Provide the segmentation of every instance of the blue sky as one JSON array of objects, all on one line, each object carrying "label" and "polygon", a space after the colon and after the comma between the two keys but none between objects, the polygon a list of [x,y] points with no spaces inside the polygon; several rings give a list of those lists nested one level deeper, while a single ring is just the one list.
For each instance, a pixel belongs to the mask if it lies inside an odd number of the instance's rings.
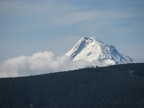
[{"label": "blue sky", "polygon": [[45,51],[52,51],[54,54],[59,56],[65,54],[81,37],[86,36],[93,36],[98,39],[105,43],[114,45],[122,53],[130,56],[133,58],[140,59],[144,58],[144,1],[142,0],[0,0],[0,61],[6,60],[6,59],[22,55],[31,55],[36,52]]}]

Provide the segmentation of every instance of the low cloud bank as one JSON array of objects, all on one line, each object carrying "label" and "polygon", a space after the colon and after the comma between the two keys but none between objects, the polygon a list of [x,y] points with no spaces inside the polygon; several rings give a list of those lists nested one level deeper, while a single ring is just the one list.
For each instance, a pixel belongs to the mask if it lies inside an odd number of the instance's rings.
[{"label": "low cloud bank", "polygon": [[87,66],[92,66],[92,63],[86,61],[80,60],[82,61],[71,61],[66,55],[58,57],[53,54],[53,53],[49,51],[44,51],[46,52],[40,52],[36,53],[31,56],[21,56],[10,59],[7,60],[1,63],[0,64],[0,77],[10,77],[25,76],[41,74],[56,72],[70,70],[76,69],[83,68]]}]

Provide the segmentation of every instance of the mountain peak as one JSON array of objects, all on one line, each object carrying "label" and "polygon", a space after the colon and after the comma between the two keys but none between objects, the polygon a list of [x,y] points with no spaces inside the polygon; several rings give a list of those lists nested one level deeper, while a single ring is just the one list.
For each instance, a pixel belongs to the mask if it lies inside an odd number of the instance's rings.
[{"label": "mountain peak", "polygon": [[95,40],[94,37],[83,37],[80,39],[87,40]]},{"label": "mountain peak", "polygon": [[93,42],[94,41],[102,44],[103,42],[93,37],[83,37],[79,40],[84,41],[88,41]]},{"label": "mountain peak", "polygon": [[90,62],[94,62],[98,63],[98,62],[110,65],[111,64],[116,64],[127,63],[132,62],[132,59],[130,57],[126,56],[125,56],[117,51],[117,50],[114,46],[105,44],[102,42],[98,40],[93,37],[82,37],[74,46],[74,47],[64,55],[68,56],[71,60],[75,61],[80,60],[85,60]]},{"label": "mountain peak", "polygon": [[83,37],[78,41],[80,42],[84,42],[82,41],[89,42],[89,43],[95,41],[94,37]]}]

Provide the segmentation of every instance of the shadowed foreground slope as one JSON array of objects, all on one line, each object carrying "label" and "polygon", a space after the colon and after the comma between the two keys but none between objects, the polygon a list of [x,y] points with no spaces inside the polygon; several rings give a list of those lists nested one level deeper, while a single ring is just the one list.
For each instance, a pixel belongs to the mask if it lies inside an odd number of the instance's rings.
[{"label": "shadowed foreground slope", "polygon": [[0,78],[0,108],[144,108],[144,66],[143,62],[138,64],[129,64],[110,66],[106,67],[88,68],[76,70],[75,71],[63,72],[48,74],[35,76],[15,78]]}]

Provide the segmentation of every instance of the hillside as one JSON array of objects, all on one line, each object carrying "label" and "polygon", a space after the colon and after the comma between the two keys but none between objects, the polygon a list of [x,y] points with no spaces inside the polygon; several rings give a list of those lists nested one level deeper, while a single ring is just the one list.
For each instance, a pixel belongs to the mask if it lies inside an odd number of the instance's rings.
[{"label": "hillside", "polygon": [[41,75],[25,77],[13,78],[0,78],[0,108],[144,108],[144,63],[139,63],[137,64],[124,64],[105,67],[87,68],[72,71],[55,73]]}]

